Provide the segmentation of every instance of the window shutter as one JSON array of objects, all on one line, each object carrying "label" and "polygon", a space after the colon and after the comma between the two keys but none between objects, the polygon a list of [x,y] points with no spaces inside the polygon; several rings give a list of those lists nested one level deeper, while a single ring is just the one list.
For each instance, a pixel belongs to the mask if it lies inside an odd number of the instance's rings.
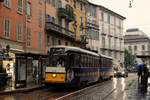
[{"label": "window shutter", "polygon": [[25,13],[27,16],[27,7],[28,3],[27,5],[28,2],[26,0],[25,7]]},{"label": "window shutter", "polygon": [[30,7],[31,5],[31,17],[33,14],[33,8],[31,3]]}]

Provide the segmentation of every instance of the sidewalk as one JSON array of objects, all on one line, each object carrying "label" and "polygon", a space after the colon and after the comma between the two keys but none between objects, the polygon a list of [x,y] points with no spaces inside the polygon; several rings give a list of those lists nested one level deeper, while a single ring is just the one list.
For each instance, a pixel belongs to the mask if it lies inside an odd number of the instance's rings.
[{"label": "sidewalk", "polygon": [[138,85],[138,80],[134,80],[136,81],[131,85],[129,89],[126,90],[126,96],[127,96],[125,100],[150,100],[150,77],[148,80],[148,86],[147,90],[145,90],[143,91]]},{"label": "sidewalk", "polygon": [[31,85],[24,88],[17,88],[17,89],[10,87],[5,88],[4,90],[0,90],[0,95],[3,94],[17,93],[20,92],[27,92],[39,89],[44,88],[46,86],[43,84],[41,85],[33,85],[35,86]]}]

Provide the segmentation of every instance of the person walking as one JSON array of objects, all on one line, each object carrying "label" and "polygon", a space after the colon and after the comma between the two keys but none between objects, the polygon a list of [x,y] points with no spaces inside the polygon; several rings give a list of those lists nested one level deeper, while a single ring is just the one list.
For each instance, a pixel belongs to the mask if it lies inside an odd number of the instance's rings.
[{"label": "person walking", "polygon": [[139,67],[138,74],[137,72],[138,76],[138,87],[141,82],[140,79],[141,81],[142,71],[142,67]]},{"label": "person walking", "polygon": [[144,88],[147,89],[148,85],[148,69],[145,63],[142,68],[141,66],[142,70],[142,76],[141,77],[142,81],[141,79],[142,85],[144,85]]}]

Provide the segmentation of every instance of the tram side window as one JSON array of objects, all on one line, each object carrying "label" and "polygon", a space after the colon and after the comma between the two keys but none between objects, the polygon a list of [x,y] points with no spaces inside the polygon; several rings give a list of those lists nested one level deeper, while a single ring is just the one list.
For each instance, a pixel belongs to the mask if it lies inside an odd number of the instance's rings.
[{"label": "tram side window", "polygon": [[82,61],[81,59],[82,63],[81,67],[84,67],[84,56],[82,55],[81,57]]},{"label": "tram side window", "polygon": [[76,63],[75,56],[74,54],[71,54],[69,61],[70,59],[70,65],[71,67],[75,67],[75,61]]},{"label": "tram side window", "polygon": [[89,55],[88,59],[89,67],[91,67],[91,57]]},{"label": "tram side window", "polygon": [[105,58],[102,58],[102,66],[105,67]]},{"label": "tram side window", "polygon": [[86,59],[86,55],[84,55],[84,66],[82,67],[87,67],[87,65],[86,62],[87,64]]},{"label": "tram side window", "polygon": [[74,67],[81,67],[80,55],[75,55],[74,60]]},{"label": "tram side window", "polygon": [[81,54],[80,58],[81,56],[80,63],[80,67],[84,66],[83,65],[83,56]]},{"label": "tram side window", "polygon": [[104,67],[104,60],[102,56],[101,59],[101,66]]},{"label": "tram side window", "polygon": [[94,67],[94,57],[92,57],[92,67]]},{"label": "tram side window", "polygon": [[91,56],[90,57],[90,67],[92,67],[92,61],[93,63],[92,59],[93,60]]},{"label": "tram side window", "polygon": [[110,60],[108,58],[108,67],[110,67]]},{"label": "tram side window", "polygon": [[82,55],[82,67],[85,67],[85,57],[86,56]]},{"label": "tram side window", "polygon": [[95,61],[96,63],[95,58],[95,57],[93,57],[93,67],[95,67]]},{"label": "tram side window", "polygon": [[4,71],[2,64],[2,60],[0,58],[0,73],[3,73]]},{"label": "tram side window", "polygon": [[93,67],[95,67],[95,57],[93,57]]},{"label": "tram side window", "polygon": [[92,67],[92,57],[90,55],[90,67]]},{"label": "tram side window", "polygon": [[105,65],[107,68],[108,63],[106,57],[105,60]]},{"label": "tram side window", "polygon": [[94,58],[92,56],[92,66],[90,67],[94,67]]},{"label": "tram side window", "polygon": [[104,58],[105,62],[104,60],[105,64],[105,67],[107,67],[107,60],[108,59]]},{"label": "tram side window", "polygon": [[98,60],[97,56],[96,59],[96,67],[99,67]]},{"label": "tram side window", "polygon": [[109,67],[110,66],[109,61],[109,59],[107,59],[107,67]]},{"label": "tram side window", "polygon": [[85,67],[85,56],[83,55],[81,55],[81,67]]},{"label": "tram side window", "polygon": [[87,57],[86,64],[87,62],[87,67],[89,67],[89,56],[87,54],[86,59]]}]

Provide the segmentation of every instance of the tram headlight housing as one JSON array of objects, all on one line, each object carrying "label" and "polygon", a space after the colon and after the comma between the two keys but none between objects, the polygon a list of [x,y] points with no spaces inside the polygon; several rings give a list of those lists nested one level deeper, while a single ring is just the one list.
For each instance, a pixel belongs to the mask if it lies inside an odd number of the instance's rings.
[{"label": "tram headlight housing", "polygon": [[52,74],[52,77],[55,78],[56,76],[56,74]]}]

